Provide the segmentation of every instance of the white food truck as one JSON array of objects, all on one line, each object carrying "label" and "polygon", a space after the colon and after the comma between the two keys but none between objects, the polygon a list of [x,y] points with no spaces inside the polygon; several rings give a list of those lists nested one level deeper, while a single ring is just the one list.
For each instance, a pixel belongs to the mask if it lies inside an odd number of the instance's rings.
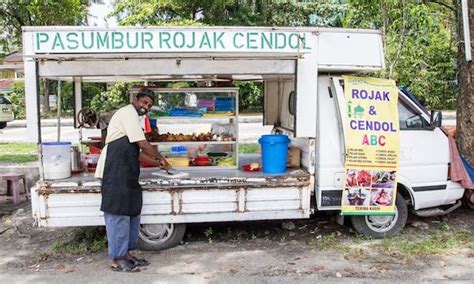
[{"label": "white food truck", "polygon": [[[72,81],[74,85],[75,106],[76,114],[82,107],[81,86],[83,82],[151,81],[201,81],[225,78],[232,80],[258,80],[264,82],[264,125],[274,125],[274,132],[289,135],[292,146],[301,149],[301,167],[279,175],[268,175],[261,172],[244,172],[238,167],[200,167],[185,169],[190,176],[182,179],[168,179],[152,176],[158,169],[142,168],[140,180],[143,190],[143,204],[140,244],[143,249],[158,250],[175,246],[183,237],[187,223],[262,220],[302,219],[326,210],[339,211],[345,179],[344,170],[345,147],[344,132],[344,100],[342,75],[379,71],[385,68],[382,37],[380,31],[327,28],[214,27],[122,27],[110,29],[91,27],[23,27],[27,118],[29,139],[37,140],[41,151],[41,130],[39,122],[38,86],[40,78]],[[422,216],[447,213],[459,207],[465,189],[458,183],[450,181],[448,174],[450,159],[448,139],[440,128],[441,121],[439,112],[426,113],[418,103],[400,90],[399,94],[400,156],[395,214],[391,216],[350,216],[353,225],[358,232],[377,238],[394,235],[404,227],[409,212]],[[39,227],[82,226],[104,226],[103,214],[99,209],[101,200],[100,183],[92,174],[84,173],[60,180],[47,180],[43,177],[31,191],[33,218]],[[236,140],[228,142],[238,157],[237,165],[260,160],[256,155],[238,155],[238,136]],[[224,119],[236,123],[237,111]],[[204,142],[186,142],[190,145]]]}]

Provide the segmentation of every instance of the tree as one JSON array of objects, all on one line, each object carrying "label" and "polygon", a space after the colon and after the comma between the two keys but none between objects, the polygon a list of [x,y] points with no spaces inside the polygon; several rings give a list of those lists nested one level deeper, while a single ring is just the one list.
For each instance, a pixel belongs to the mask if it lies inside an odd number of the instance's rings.
[{"label": "tree", "polygon": [[457,91],[455,62],[456,58],[456,44],[451,32],[451,24],[453,20],[453,13],[446,6],[424,2],[392,0],[371,1],[350,1],[350,7],[344,21],[344,27],[361,28],[374,28],[382,30],[384,37],[384,45],[387,68],[381,75],[396,80],[399,85],[406,86],[428,107],[443,109],[454,109]]},{"label": "tree", "polygon": [[[470,57],[474,57],[473,50],[465,50],[464,41],[472,39],[465,39],[464,36],[462,27],[461,0],[453,0],[454,7],[456,7],[457,29],[460,41],[459,40],[458,66],[460,91],[457,100],[457,144],[461,153],[468,161],[470,165],[474,165],[474,82],[474,65],[472,61],[466,61],[465,52],[470,52],[472,56]],[[468,9],[467,9],[470,26],[470,30],[471,38],[474,34],[474,15],[472,7],[473,2],[470,0],[468,3]]]},{"label": "tree", "polygon": [[80,25],[86,21],[88,1],[86,0],[1,0],[0,5],[0,21],[3,25],[1,30],[2,34],[2,45],[7,52],[11,46],[21,47],[22,32],[21,27],[26,26],[68,25]]},{"label": "tree", "polygon": [[[17,48],[21,47],[22,33],[22,26],[29,26],[67,25],[80,25],[86,21],[88,1],[85,0],[1,0],[0,5],[0,23],[4,24],[0,37],[0,44],[2,44],[4,51],[9,51],[12,47]],[[44,94],[43,105],[45,110],[49,112],[49,97],[52,87],[49,80],[44,80],[43,86]]]},{"label": "tree", "polygon": [[119,24],[124,25],[173,25],[183,23],[199,23],[207,25],[238,26],[296,26],[319,25],[332,26],[339,25],[345,6],[337,4],[333,4],[331,0],[320,1],[303,5],[298,5],[290,1],[250,0],[146,0],[139,1],[128,0],[117,0],[111,15],[117,17]]}]

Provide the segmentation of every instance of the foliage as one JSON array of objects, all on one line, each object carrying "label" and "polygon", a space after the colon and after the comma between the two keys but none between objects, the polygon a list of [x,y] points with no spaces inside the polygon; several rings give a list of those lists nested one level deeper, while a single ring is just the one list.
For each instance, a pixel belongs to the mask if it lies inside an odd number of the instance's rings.
[{"label": "foliage", "polygon": [[2,0],[0,4],[0,22],[2,25],[1,31],[0,42],[3,46],[5,51],[9,50],[11,46],[21,46],[21,35],[23,26],[67,25],[78,25],[83,23],[87,16],[87,6],[89,1],[83,0]]},{"label": "foliage", "polygon": [[115,110],[119,108],[128,104],[129,103],[129,99],[128,84],[123,82],[119,82],[109,87],[106,91],[101,92],[100,94],[93,97],[91,101],[91,106],[95,111],[100,112],[106,112]]},{"label": "foliage", "polygon": [[[400,86],[407,86],[426,105],[433,108],[454,108],[457,90],[455,62],[456,56],[456,48],[451,32],[453,20],[452,12],[447,4],[442,1],[434,4],[429,1],[370,0],[364,1],[312,1],[305,4],[297,4],[291,1],[239,0],[202,1],[167,0],[169,1],[149,0],[137,2],[130,0],[118,0],[112,14],[118,17],[121,24],[144,25],[176,25],[188,21],[210,25],[269,26],[339,26],[357,28],[381,29],[384,35],[386,70],[377,76],[394,78]],[[246,85],[240,85],[241,91],[250,95],[242,94],[240,103],[243,109],[251,105],[264,106],[259,103],[262,95],[251,82]]]},{"label": "foliage", "polygon": [[25,163],[39,160],[38,159],[37,150],[37,145],[33,143],[0,143],[0,162],[9,163]]},{"label": "foliage", "polygon": [[85,107],[90,107],[92,102],[93,98],[101,95],[102,89],[105,84],[99,83],[83,83],[82,90],[82,105]]},{"label": "foliage", "polygon": [[409,260],[429,255],[441,254],[448,249],[457,248],[468,248],[472,249],[474,246],[474,239],[469,231],[462,229],[456,231],[440,232],[426,236],[417,236],[413,239],[408,239],[398,236],[392,239],[383,239],[381,246],[380,251],[387,256],[399,255]]},{"label": "foliage", "polygon": [[235,87],[239,87],[239,111],[244,113],[257,112],[263,112],[263,83],[259,82],[252,82],[239,81],[235,82]]},{"label": "foliage", "polygon": [[15,117],[15,119],[24,119],[26,116],[25,95],[25,90],[24,81],[15,81],[12,85],[12,91],[8,96],[9,99],[13,105],[14,105],[13,110]]},{"label": "foliage", "polygon": [[214,234],[213,229],[214,228],[210,227],[204,231],[204,234],[208,240],[208,241],[210,245],[213,241],[213,236]]},{"label": "foliage", "polygon": [[298,5],[289,1],[246,0],[149,0],[135,1],[131,0],[117,0],[111,15],[117,17],[119,24],[124,25],[188,25],[203,24],[207,25],[272,26],[304,26],[308,25],[323,26],[339,26],[347,5],[334,4],[328,0],[309,3],[305,5]]},{"label": "foliage", "polygon": [[250,154],[255,154],[260,152],[260,145],[256,143],[251,143],[253,144],[239,144],[239,153]]},{"label": "foliage", "polygon": [[344,246],[341,245],[341,238],[338,237],[337,233],[333,232],[323,236],[319,235],[315,238],[310,240],[307,244],[311,246],[321,250],[332,250],[343,251]]},{"label": "foliage", "polygon": [[186,1],[180,0],[176,1],[146,0],[141,1],[127,0],[116,0],[111,16],[116,17],[120,25],[170,25],[174,26],[191,25],[199,24],[195,21],[198,16],[196,15],[202,11],[195,5],[201,2],[221,2],[219,1]]},{"label": "foliage", "polygon": [[107,241],[105,232],[104,228],[98,227],[93,227],[91,228],[81,228],[75,230],[72,236],[69,240],[65,240],[61,239],[54,242],[49,249],[51,251],[55,253],[67,253],[75,255],[81,255],[100,252],[106,249],[106,245]]},{"label": "foliage", "polygon": [[372,28],[381,29],[384,33],[385,52],[387,68],[380,76],[396,79],[398,85],[406,86],[426,105],[433,108],[455,108],[455,97],[457,92],[455,63],[456,59],[456,47],[450,31],[453,16],[450,10],[444,6],[412,1],[382,0],[384,1],[350,1],[350,7],[343,23],[344,27],[359,28]]},{"label": "foliage", "polygon": [[66,81],[61,81],[61,92],[60,96],[61,102],[61,112],[62,114],[66,113],[68,114],[72,114],[74,109],[74,101],[73,90],[74,86],[72,82]]}]

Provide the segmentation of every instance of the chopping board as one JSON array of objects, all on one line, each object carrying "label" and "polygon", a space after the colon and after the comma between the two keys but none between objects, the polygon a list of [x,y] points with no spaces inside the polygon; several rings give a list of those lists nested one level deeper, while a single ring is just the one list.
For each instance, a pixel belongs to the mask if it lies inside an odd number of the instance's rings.
[{"label": "chopping board", "polygon": [[189,177],[189,173],[185,172],[178,171],[174,169],[170,169],[169,172],[173,174],[171,175],[170,175],[164,171],[154,172],[151,173],[151,175],[160,177],[161,178],[175,179],[180,178],[184,178]]}]

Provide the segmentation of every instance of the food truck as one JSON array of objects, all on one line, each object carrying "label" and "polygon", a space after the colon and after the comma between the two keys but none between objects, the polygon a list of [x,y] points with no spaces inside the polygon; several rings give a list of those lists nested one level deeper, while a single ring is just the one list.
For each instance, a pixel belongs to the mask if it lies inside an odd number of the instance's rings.
[{"label": "food truck", "polygon": [[[104,226],[103,214],[100,210],[100,181],[91,173],[76,174],[63,179],[45,179],[45,157],[41,135],[38,86],[41,78],[74,82],[75,114],[82,111],[82,83],[87,82],[215,81],[220,79],[262,81],[264,86],[264,125],[273,125],[273,132],[288,135],[292,147],[300,151],[299,166],[277,175],[243,171],[241,166],[261,162],[261,156],[239,154],[238,111],[238,89],[230,87],[206,87],[186,89],[153,88],[159,96],[186,95],[206,112],[199,115],[179,113],[191,120],[210,120],[234,127],[234,131],[222,137],[214,133],[207,135],[180,135],[176,133],[156,133],[154,143],[160,149],[206,146],[213,153],[229,153],[230,163],[184,164],[178,169],[189,174],[186,178],[170,179],[154,175],[158,168],[141,168],[140,183],[143,189],[143,204],[139,244],[143,249],[158,250],[176,246],[182,238],[188,223],[263,220],[304,219],[321,211],[340,211],[347,173],[345,166],[347,133],[343,75],[376,72],[384,69],[384,53],[381,31],[372,30],[325,28],[221,27],[120,27],[111,29],[94,27],[23,27],[23,38],[27,121],[29,138],[38,141],[41,163],[40,180],[31,190],[32,213],[36,224],[41,227],[80,226]],[[427,113],[422,106],[407,93],[399,91],[397,105],[399,130],[396,135],[400,142],[400,157],[396,182],[397,197],[392,214],[341,216],[340,221],[350,218],[355,229],[360,233],[378,238],[394,235],[404,227],[409,212],[423,216],[447,213],[459,207],[465,189],[459,183],[451,181],[448,174],[450,161],[448,138],[441,129],[440,112]],[[157,117],[157,123],[173,120],[176,116]],[[220,113],[216,111],[218,99],[224,107]],[[391,178],[381,173],[379,180]]]}]

